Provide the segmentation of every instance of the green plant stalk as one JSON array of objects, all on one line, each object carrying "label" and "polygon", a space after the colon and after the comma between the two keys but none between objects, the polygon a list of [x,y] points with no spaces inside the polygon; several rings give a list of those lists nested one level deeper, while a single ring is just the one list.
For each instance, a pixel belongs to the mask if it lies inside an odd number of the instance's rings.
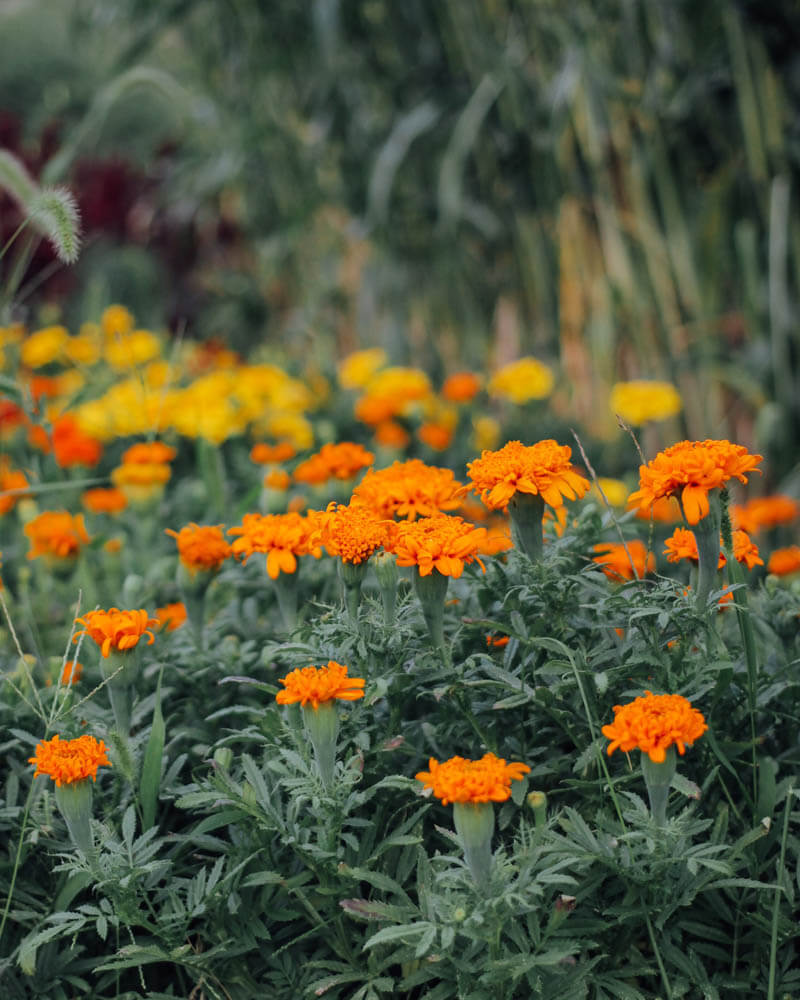
[{"label": "green plant stalk", "polygon": [[297,573],[288,574],[281,572],[274,582],[278,605],[284,625],[287,631],[291,631],[297,623],[298,586]]},{"label": "green plant stalk", "polygon": [[10,910],[21,861],[21,857],[34,790],[33,781],[28,790],[14,861],[8,893],[3,910],[2,919],[0,919],[0,943],[2,940],[4,930]]},{"label": "green plant stalk", "polygon": [[478,888],[485,889],[490,879],[492,859],[491,842],[495,824],[494,805],[491,803],[453,802],[453,816],[455,828],[463,849],[466,862]]},{"label": "green plant stalk", "polygon": [[430,574],[425,576],[421,575],[418,566],[413,567],[413,580],[415,589],[431,639],[432,644],[439,652],[446,664],[450,665],[450,654],[445,641],[444,626],[444,607],[446,594],[449,582],[449,577],[440,573],[434,568]]},{"label": "green plant stalk", "polygon": [[[778,884],[775,891],[771,924],[770,953],[767,1000],[774,1000],[777,957],[778,921],[781,895],[783,891],[782,887]],[[793,780],[790,780],[786,795],[786,801],[784,812],[780,854],[778,864],[777,879],[780,883],[781,875],[784,865],[793,790]]]},{"label": "green plant stalk", "polygon": [[642,771],[647,788],[653,820],[658,826],[662,827],[666,825],[666,812],[671,782],[676,770],[676,752],[674,746],[670,746],[666,752],[665,760],[660,763],[654,762],[646,752],[641,751],[641,761]]},{"label": "green plant stalk", "polygon": [[643,913],[645,918],[651,943],[658,966],[666,994],[667,1000],[672,1000],[672,992],[663,961],[654,932],[649,914],[645,905],[644,900],[641,900]]},{"label": "green plant stalk", "polygon": [[317,708],[305,704],[302,709],[304,725],[313,749],[317,771],[324,787],[329,792],[333,786],[336,757],[336,745],[339,728],[339,720],[338,711],[333,701],[321,703]]},{"label": "green plant stalk", "polygon": [[544,511],[544,502],[541,496],[525,493],[515,492],[508,505],[512,527],[512,536],[515,546],[522,549],[534,563],[541,561],[543,550],[543,531],[542,526]]},{"label": "green plant stalk", "polygon": [[698,572],[696,602],[699,610],[704,609],[711,591],[717,580],[720,549],[720,500],[717,490],[709,492],[709,513],[692,528],[697,543],[698,553]]}]

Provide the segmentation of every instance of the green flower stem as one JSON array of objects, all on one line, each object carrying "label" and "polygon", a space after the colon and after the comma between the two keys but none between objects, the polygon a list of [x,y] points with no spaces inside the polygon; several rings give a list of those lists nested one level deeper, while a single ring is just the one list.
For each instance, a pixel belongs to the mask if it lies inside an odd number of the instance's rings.
[{"label": "green flower stem", "polygon": [[453,802],[453,816],[456,832],[462,845],[466,862],[477,886],[482,889],[488,884],[491,872],[492,856],[491,843],[495,822],[494,805],[490,803]]},{"label": "green flower stem", "polygon": [[384,624],[388,627],[394,626],[396,615],[396,604],[399,573],[394,555],[386,552],[380,552],[371,557],[375,569],[382,600]]},{"label": "green flower stem", "polygon": [[334,702],[330,701],[319,705],[316,709],[310,705],[304,705],[302,709],[305,728],[313,749],[318,774],[326,790],[330,791],[333,786],[336,756],[336,745],[339,728],[339,720],[338,711]]},{"label": "green flower stem", "polygon": [[82,780],[63,784],[55,788],[55,800],[64,819],[75,847],[88,859],[93,858],[94,848],[91,828],[92,806],[92,783],[88,777]]},{"label": "green flower stem", "polygon": [[181,596],[187,611],[187,617],[198,649],[202,651],[204,642],[203,633],[205,621],[205,603],[208,586],[216,573],[199,571],[192,573],[179,563],[177,574],[177,581]]},{"label": "green flower stem", "polygon": [[714,490],[709,493],[709,513],[692,528],[697,544],[699,558],[696,599],[698,609],[704,609],[709,595],[717,581],[720,550],[720,504],[718,491]]},{"label": "green flower stem", "polygon": [[541,495],[516,492],[511,499],[508,505],[512,527],[512,536],[515,546],[522,549],[532,561],[537,562],[541,560],[543,551],[543,518],[545,505]]},{"label": "green flower stem", "polygon": [[286,630],[291,631],[297,623],[298,585],[297,572],[289,574],[280,573],[274,582],[279,609]]},{"label": "green flower stem", "polygon": [[666,826],[666,812],[671,782],[676,770],[677,760],[674,746],[670,746],[667,750],[664,762],[660,763],[652,761],[648,754],[642,750],[641,757],[642,771],[647,788],[653,820],[657,826]]},{"label": "green flower stem", "polygon": [[449,582],[449,577],[440,573],[435,569],[425,577],[421,575],[416,565],[413,570],[413,578],[415,590],[426,622],[433,646],[439,651],[445,661],[449,661],[449,652],[445,644],[444,627],[444,610],[446,594]]},{"label": "green flower stem", "polygon": [[357,622],[361,595],[362,582],[366,574],[368,565],[366,561],[357,564],[345,561],[340,559],[338,565],[339,576],[341,583],[343,600],[346,611],[353,622]]},{"label": "green flower stem", "polygon": [[130,733],[134,683],[141,669],[141,662],[138,648],[123,652],[113,651],[106,657],[101,657],[100,664],[102,676],[106,682],[117,731],[123,739]]}]

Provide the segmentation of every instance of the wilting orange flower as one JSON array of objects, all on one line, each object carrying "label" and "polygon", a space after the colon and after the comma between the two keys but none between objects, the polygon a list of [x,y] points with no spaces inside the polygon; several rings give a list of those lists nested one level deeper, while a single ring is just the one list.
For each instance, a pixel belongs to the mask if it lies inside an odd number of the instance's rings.
[{"label": "wilting orange flower", "polygon": [[317,521],[311,517],[304,517],[295,511],[284,514],[264,515],[256,513],[245,514],[241,526],[228,529],[228,534],[237,536],[232,544],[232,551],[245,562],[253,553],[262,553],[267,555],[266,566],[270,579],[277,579],[281,572],[294,573],[297,568],[297,556],[308,554],[319,555],[320,549],[311,543],[311,538],[317,528]]},{"label": "wilting orange flower", "polygon": [[401,450],[406,448],[410,442],[410,436],[403,426],[399,423],[393,420],[384,420],[375,427],[374,436],[376,443],[388,448],[395,448]]},{"label": "wilting orange flower", "polygon": [[753,498],[743,505],[732,505],[730,512],[733,525],[752,534],[762,529],[770,529],[780,524],[792,522],[800,513],[800,503],[791,497],[780,495]]},{"label": "wilting orange flower", "polygon": [[655,556],[640,539],[628,540],[625,547],[620,543],[602,543],[594,546],[594,551],[600,553],[592,560],[601,567],[606,576],[615,581],[630,580],[634,578],[634,567],[636,576],[641,579],[647,573],[655,571]]},{"label": "wilting orange flower", "polygon": [[354,491],[353,496],[374,510],[381,516],[390,518],[396,516],[413,520],[418,516],[429,516],[442,511],[450,511],[458,507],[468,488],[456,480],[451,470],[428,465],[417,458],[404,462],[396,461],[389,467],[379,470],[369,470]]},{"label": "wilting orange flower", "polygon": [[90,539],[86,531],[82,514],[73,515],[65,511],[45,511],[25,525],[24,530],[32,545],[26,558],[33,559],[41,556],[60,559],[69,559],[77,556],[82,546],[88,543]]},{"label": "wilting orange flower", "polygon": [[111,514],[119,513],[127,507],[128,502],[124,493],[115,487],[107,488],[99,487],[86,490],[82,496],[82,503],[89,512],[96,514],[106,513]]},{"label": "wilting orange flower", "polygon": [[[683,559],[699,561],[698,549],[694,533],[687,529],[676,528],[671,537],[666,539],[664,553],[667,557],[669,562],[676,563]],[[746,564],[749,570],[758,565],[764,565],[763,561],[760,557],[758,549],[745,531],[737,530],[733,532],[733,545],[734,555],[738,562]],[[720,551],[718,566],[720,570],[726,563],[726,556]]]},{"label": "wilting orange flower", "polygon": [[78,782],[91,777],[95,782],[98,766],[112,766],[107,756],[107,748],[102,740],[98,741],[90,735],[84,734],[76,739],[62,741],[58,734],[48,741],[40,741],[36,748],[35,753],[28,761],[36,766],[34,778],[41,775],[49,776],[55,780],[57,786]]},{"label": "wilting orange flower", "polygon": [[640,466],[640,489],[627,498],[629,508],[637,507],[645,513],[658,498],[679,494],[685,516],[689,524],[695,524],[709,513],[708,491],[724,486],[731,478],[736,478],[743,483],[747,483],[747,475],[763,458],[759,455],[752,455],[742,446],[732,444],[726,440],[707,440],[702,442],[682,441],[662,451],[649,464]]},{"label": "wilting orange flower", "polygon": [[446,425],[434,422],[426,422],[419,427],[417,433],[418,439],[435,451],[445,451],[450,445],[453,438],[453,429]]},{"label": "wilting orange flower", "polygon": [[442,386],[441,395],[446,401],[457,403],[470,402],[479,391],[481,387],[481,379],[472,372],[465,371],[452,374],[446,378]]},{"label": "wilting orange flower", "polygon": [[165,533],[175,538],[181,564],[193,575],[198,572],[216,572],[224,561],[232,554],[232,548],[225,538],[222,529],[224,525],[207,525],[201,526],[191,522],[177,532],[171,529],[165,529]]},{"label": "wilting orange flower", "polygon": [[683,696],[674,694],[654,695],[646,690],[645,695],[624,706],[614,706],[614,723],[602,727],[602,732],[611,742],[607,750],[608,756],[620,747],[625,753],[637,748],[648,755],[654,763],[662,763],[665,759],[667,749],[674,744],[682,756],[685,752],[685,745],[694,743],[708,728],[702,714]]},{"label": "wilting orange flower", "polygon": [[780,576],[787,575],[800,571],[800,546],[796,545],[777,549],[772,552],[767,565],[767,571],[772,574]]},{"label": "wilting orange flower", "polygon": [[488,751],[481,759],[475,761],[456,756],[442,763],[433,758],[429,758],[429,770],[417,773],[415,777],[445,805],[456,802],[467,803],[505,802],[511,797],[511,781],[520,780],[531,768],[522,762],[509,763]]},{"label": "wilting orange flower", "polygon": [[81,679],[83,668],[81,663],[77,661],[67,660],[63,668],[60,680],[61,685],[72,685],[76,683]]},{"label": "wilting orange flower", "polygon": [[468,463],[468,474],[485,505],[491,509],[505,508],[516,492],[538,495],[553,508],[562,506],[564,497],[574,499],[582,497],[589,488],[589,482],[574,469],[570,461],[571,453],[569,446],[561,446],[549,438],[531,446],[525,446],[519,441],[511,441],[497,451],[483,451],[481,458]]},{"label": "wilting orange flower", "polygon": [[332,502],[320,517],[318,530],[313,539],[324,546],[330,556],[339,556],[346,563],[359,564],[367,560],[386,541],[388,524],[392,523],[382,519],[370,509],[362,504],[343,505]]},{"label": "wilting orange flower", "polygon": [[58,465],[63,468],[79,465],[90,467],[97,465],[103,455],[103,445],[99,440],[84,432],[75,417],[70,414],[64,414],[55,421],[52,432],[52,444],[54,457]]},{"label": "wilting orange flower", "polygon": [[153,644],[154,636],[150,629],[160,626],[159,618],[151,618],[145,610],[121,610],[114,607],[107,610],[95,610],[75,619],[75,623],[85,626],[73,636],[74,643],[81,635],[88,634],[100,647],[103,658],[107,657],[112,650],[122,652],[134,648],[143,636],[149,636],[148,645]]},{"label": "wilting orange flower", "polygon": [[10,468],[4,456],[0,461],[0,515],[8,513],[25,494],[21,492],[17,493],[11,491],[24,490],[29,486],[27,478],[21,471]]},{"label": "wilting orange flower", "polygon": [[365,679],[348,676],[348,667],[331,660],[326,666],[320,667],[311,666],[295,669],[278,682],[285,687],[276,696],[276,702],[283,705],[299,703],[303,707],[310,704],[315,711],[319,705],[333,700],[356,701],[364,696]]},{"label": "wilting orange flower", "polygon": [[357,473],[371,465],[374,460],[374,454],[365,449],[362,445],[350,442],[326,443],[319,452],[297,466],[293,475],[296,481],[311,484],[322,484],[330,479],[345,480],[352,479]]},{"label": "wilting orange flower", "polygon": [[175,602],[156,609],[156,617],[160,622],[162,630],[169,632],[175,631],[184,623],[187,617],[187,610],[184,602]]},{"label": "wilting orange flower", "polygon": [[129,447],[122,455],[122,464],[161,464],[170,462],[175,458],[177,453],[175,449],[159,441],[140,442]]},{"label": "wilting orange flower", "polygon": [[460,577],[466,564],[477,561],[485,572],[485,567],[479,557],[487,538],[486,528],[478,528],[458,517],[445,514],[436,514],[430,517],[397,523],[384,547],[396,555],[397,566],[417,566],[420,576],[428,576],[435,570],[445,576]]},{"label": "wilting orange flower", "polygon": [[292,459],[296,455],[296,450],[293,444],[288,441],[283,441],[273,445],[265,443],[258,443],[253,446],[250,453],[250,460],[257,464],[275,464]]}]

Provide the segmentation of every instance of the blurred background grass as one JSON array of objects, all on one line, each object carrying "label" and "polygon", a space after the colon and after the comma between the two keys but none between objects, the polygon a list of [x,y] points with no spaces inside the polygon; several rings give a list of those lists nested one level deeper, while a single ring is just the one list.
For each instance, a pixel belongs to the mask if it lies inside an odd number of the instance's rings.
[{"label": "blurred background grass", "polygon": [[[617,432],[607,401],[613,382],[636,377],[668,378],[683,394],[682,435],[731,438],[760,449],[782,488],[797,478],[800,401],[797,309],[800,280],[800,217],[796,211],[800,128],[800,4],[746,0],[577,0],[567,5],[548,0],[277,0],[7,0],[0,13],[0,145],[22,156],[36,177],[69,184],[81,203],[87,244],[76,268],[64,272],[40,247],[17,299],[17,316],[32,324],[61,315],[74,328],[112,301],[125,302],[143,323],[184,328],[194,337],[223,337],[239,349],[267,341],[291,357],[329,360],[362,346],[382,345],[396,362],[420,364],[435,375],[463,367],[485,370],[528,352],[556,366],[561,375],[552,405],[604,441]],[[15,226],[12,203],[1,203],[3,236]]]}]

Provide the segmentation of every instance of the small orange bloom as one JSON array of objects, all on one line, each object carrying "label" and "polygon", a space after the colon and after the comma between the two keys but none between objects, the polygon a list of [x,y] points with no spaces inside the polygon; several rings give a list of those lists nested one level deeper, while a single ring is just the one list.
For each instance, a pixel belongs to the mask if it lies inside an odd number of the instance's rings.
[{"label": "small orange bloom", "polygon": [[169,632],[175,631],[184,623],[187,617],[187,610],[183,602],[175,602],[156,609],[156,617],[161,624],[162,630]]},{"label": "small orange bloom", "polygon": [[[695,536],[690,530],[682,528],[676,528],[670,538],[666,539],[664,553],[667,557],[669,562],[676,563],[683,559],[698,562],[699,556]],[[746,564],[748,569],[764,564],[759,554],[757,546],[753,543],[746,532],[741,530],[735,530],[733,534],[733,544],[734,556],[738,562]],[[717,568],[721,569],[726,563],[726,557],[721,551]]]},{"label": "small orange bloom", "polygon": [[694,743],[708,728],[702,714],[691,706],[690,702],[682,696],[674,694],[654,695],[646,690],[645,695],[624,706],[614,706],[614,723],[602,727],[602,732],[611,742],[607,750],[608,756],[620,747],[625,753],[637,748],[648,755],[654,763],[662,763],[665,759],[667,749],[674,744],[682,756],[685,752],[685,745]]},{"label": "small orange bloom", "polygon": [[458,403],[470,402],[481,389],[481,379],[473,373],[465,371],[452,374],[446,378],[441,390],[442,397],[449,402]]},{"label": "small orange bloom", "polygon": [[444,451],[452,444],[453,432],[452,428],[443,424],[432,422],[428,422],[421,425],[416,433],[419,439],[430,447],[433,451]]},{"label": "small orange bloom", "polygon": [[732,444],[726,440],[707,440],[702,442],[682,441],[660,452],[649,464],[640,466],[640,489],[631,494],[627,501],[629,509],[636,507],[643,512],[648,512],[654,502],[661,498],[679,494],[686,519],[690,524],[695,524],[709,513],[708,491],[724,486],[733,477],[745,484],[748,475],[763,458],[759,455],[752,455],[742,446]]},{"label": "small orange bloom", "polygon": [[589,482],[574,469],[571,463],[571,449],[567,446],[559,446],[554,440],[548,439],[527,447],[519,441],[511,441],[498,451],[483,450],[481,457],[467,464],[468,474],[485,505],[490,509],[505,508],[516,492],[540,495],[546,504],[554,508],[562,507],[564,497],[574,500],[583,496],[589,488]]},{"label": "small orange bloom", "polygon": [[318,452],[297,466],[293,475],[296,481],[311,484],[322,484],[333,478],[339,480],[353,479],[357,473],[371,465],[374,460],[374,454],[359,444],[348,442],[326,443]]},{"label": "small orange bloom", "polygon": [[488,751],[481,759],[475,761],[456,756],[442,763],[433,758],[429,758],[429,770],[416,773],[415,778],[423,783],[445,805],[456,802],[469,803],[504,802],[510,798],[512,781],[522,779],[525,774],[530,772],[530,767],[520,762],[507,763],[505,759],[500,758]]},{"label": "small orange bloom", "polygon": [[8,513],[26,493],[17,491],[24,491],[29,485],[27,478],[21,471],[10,468],[4,456],[0,460],[0,515]]},{"label": "small orange bloom", "polygon": [[160,624],[158,618],[151,618],[145,610],[121,610],[113,607],[108,610],[95,610],[75,619],[75,623],[85,626],[73,636],[74,643],[81,635],[88,634],[100,647],[103,658],[107,657],[112,650],[122,652],[134,648],[143,636],[149,636],[148,645],[153,644],[154,636],[150,630]]},{"label": "small orange bloom", "polygon": [[318,525],[315,518],[303,516],[295,511],[284,514],[263,515],[256,513],[245,514],[241,526],[228,529],[228,534],[237,536],[232,544],[232,551],[245,563],[253,553],[264,553],[267,557],[266,564],[267,572],[271,579],[277,579],[281,572],[294,573],[297,568],[297,556],[308,554],[319,555],[320,549],[311,542],[312,534],[316,533]]},{"label": "small orange bloom", "polygon": [[34,778],[41,775],[49,776],[55,780],[57,786],[78,782],[91,777],[95,782],[98,766],[112,766],[107,756],[107,748],[102,740],[98,741],[87,733],[75,739],[62,741],[59,735],[55,735],[51,740],[38,742],[34,756],[27,760],[36,766]]},{"label": "small orange bloom", "polygon": [[410,443],[410,436],[403,426],[399,423],[393,420],[383,420],[375,427],[374,436],[376,443],[388,448],[394,448],[400,450],[405,449]]},{"label": "small orange bloom", "polygon": [[635,574],[640,579],[648,573],[655,571],[655,556],[640,539],[628,540],[624,546],[620,543],[602,543],[594,546],[594,551],[600,554],[592,559],[601,567],[606,576],[615,581],[632,580]]},{"label": "small orange bloom", "polygon": [[81,663],[77,661],[67,660],[63,668],[60,680],[61,685],[72,685],[76,683],[81,679],[83,668]]},{"label": "small orange bloom", "polygon": [[486,643],[487,647],[503,648],[510,642],[510,636],[507,635],[503,636],[494,636],[490,634],[486,636]]},{"label": "small orange bloom", "polygon": [[291,478],[289,474],[286,470],[274,468],[263,477],[262,485],[269,489],[280,491],[284,491],[288,489],[291,484]]},{"label": "small orange bloom", "polygon": [[126,508],[128,503],[126,496],[122,491],[114,487],[108,488],[99,487],[86,490],[81,497],[83,505],[89,512],[96,514],[117,514]]},{"label": "small orange bloom", "polygon": [[296,450],[293,444],[288,441],[283,441],[273,445],[262,443],[258,443],[253,446],[250,453],[250,460],[257,464],[275,464],[290,460],[295,456]]},{"label": "small orange bloom", "polygon": [[339,556],[344,563],[359,564],[367,560],[387,540],[387,529],[391,522],[381,519],[369,508],[361,504],[355,503],[348,506],[332,502],[319,520],[319,528],[314,540],[323,545],[330,556]]},{"label": "small orange bloom", "polygon": [[299,703],[303,708],[309,703],[315,711],[319,705],[334,700],[356,701],[364,696],[365,679],[347,677],[348,667],[331,660],[326,666],[320,667],[311,666],[295,669],[279,681],[285,688],[276,695],[276,703],[285,705]]},{"label": "small orange bloom", "polygon": [[170,462],[175,458],[177,453],[175,449],[159,441],[141,442],[130,446],[122,455],[122,464],[161,464]]},{"label": "small orange bloom", "polygon": [[767,565],[767,571],[772,574],[780,576],[787,575],[800,571],[800,546],[793,545],[788,547],[777,549],[772,552]]},{"label": "small orange bloom", "polygon": [[103,445],[99,440],[84,432],[75,417],[70,414],[64,414],[55,421],[52,432],[52,444],[55,461],[62,469],[78,465],[93,467],[99,463],[103,453]]},{"label": "small orange bloom", "polygon": [[783,495],[776,495],[751,499],[745,505],[732,505],[730,513],[733,526],[753,534],[762,529],[770,529],[780,524],[789,523],[795,519],[800,513],[800,503],[794,499]]},{"label": "small orange bloom", "polygon": [[201,526],[191,522],[177,532],[171,529],[165,529],[165,533],[175,538],[181,563],[193,575],[198,572],[216,572],[233,551],[223,534],[223,525],[209,525]]},{"label": "small orange bloom", "polygon": [[90,541],[84,523],[83,514],[73,515],[65,511],[46,512],[40,514],[25,525],[24,530],[32,545],[26,558],[32,559],[42,556],[49,558],[68,559],[76,557],[80,551],[81,547]]},{"label": "small orange bloom", "polygon": [[417,566],[420,576],[429,576],[434,569],[443,575],[458,578],[462,575],[464,566],[476,560],[484,571],[486,570],[478,554],[484,551],[487,535],[486,528],[478,528],[458,517],[440,513],[427,518],[397,523],[385,545],[386,549],[396,555],[397,566]]},{"label": "small orange bloom", "polygon": [[439,512],[453,510],[458,507],[468,488],[456,480],[451,470],[428,465],[417,458],[403,462],[396,461],[389,467],[379,470],[369,470],[353,492],[353,496],[371,508],[382,517],[390,518],[396,516],[412,521],[418,516],[429,516]]}]

